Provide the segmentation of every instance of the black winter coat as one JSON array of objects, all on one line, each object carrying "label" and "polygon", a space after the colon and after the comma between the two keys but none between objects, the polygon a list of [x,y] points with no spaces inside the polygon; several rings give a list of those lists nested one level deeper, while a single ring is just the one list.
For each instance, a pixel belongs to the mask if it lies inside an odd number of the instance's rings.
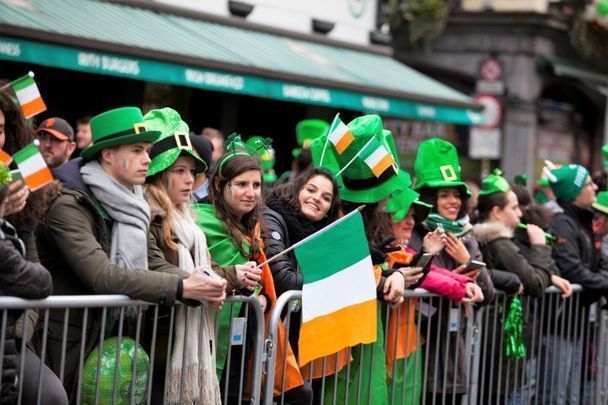
[{"label": "black winter coat", "polygon": [[[25,249],[23,244],[17,236],[16,230],[6,221],[0,218],[0,296],[13,296],[28,299],[43,299],[52,293],[52,282],[50,274],[43,266],[38,263],[30,262],[24,259]],[[15,322],[22,312],[18,310],[8,310],[1,373],[0,404],[11,404],[17,402],[18,390],[18,349],[19,345],[15,335]]]},{"label": "black winter coat", "polygon": [[593,215],[591,211],[578,208],[571,203],[559,202],[564,212],[555,214],[552,218],[550,225],[551,232],[558,236],[553,251],[553,257],[557,265],[560,275],[573,283],[580,284],[585,290],[598,292],[598,294],[585,294],[586,298],[592,299],[597,298],[602,294],[608,293],[608,270],[600,266],[600,255],[599,246],[595,245],[592,225]]}]

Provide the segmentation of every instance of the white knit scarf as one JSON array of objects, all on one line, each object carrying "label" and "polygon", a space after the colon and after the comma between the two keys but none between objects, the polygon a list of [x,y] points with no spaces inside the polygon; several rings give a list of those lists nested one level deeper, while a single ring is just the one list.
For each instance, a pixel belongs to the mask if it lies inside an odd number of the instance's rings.
[{"label": "white knit scarf", "polygon": [[[215,355],[211,351],[211,347],[215,348],[214,318],[212,312],[204,301],[200,307],[191,307],[179,306],[176,310],[174,341],[170,363],[169,386],[169,404],[182,404],[221,405],[220,391],[216,371]],[[177,239],[179,267],[185,271],[191,273],[195,267],[204,266],[211,270],[211,260],[204,234],[196,224],[189,213],[173,209],[172,231]],[[182,389],[182,400],[180,403],[180,385]],[[184,345],[186,345],[185,360],[184,357]]]}]

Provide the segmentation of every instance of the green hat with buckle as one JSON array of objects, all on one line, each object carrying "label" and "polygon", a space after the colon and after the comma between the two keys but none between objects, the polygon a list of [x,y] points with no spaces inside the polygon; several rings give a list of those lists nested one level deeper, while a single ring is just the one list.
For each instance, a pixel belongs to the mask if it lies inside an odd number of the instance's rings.
[{"label": "green hat with buckle", "polygon": [[414,164],[414,174],[416,178],[414,189],[419,190],[426,187],[431,188],[445,188],[454,187],[462,189],[470,196],[470,192],[466,184],[461,180],[461,170],[457,151],[453,144],[445,140],[438,138],[432,138],[424,141],[420,144],[418,150]]},{"label": "green hat with buckle", "polygon": [[[340,155],[327,139],[327,134],[315,139],[312,144],[311,149],[314,166],[321,166],[333,173],[340,187],[340,197],[345,201],[365,203],[376,203],[388,198],[392,193],[411,184],[410,176],[404,171],[399,168],[396,148],[391,131],[383,129],[381,118],[376,114],[357,117],[347,125],[354,139]],[[372,167],[376,167],[376,174],[372,171]],[[389,166],[381,164],[391,162]],[[383,155],[387,160],[382,159]]]},{"label": "green hat with buckle", "polygon": [[93,159],[103,149],[126,144],[141,143],[139,142],[151,143],[157,140],[160,135],[160,131],[149,130],[144,122],[142,113],[140,109],[136,107],[123,107],[104,112],[92,118],[90,124],[93,144],[82,151],[81,156],[86,161]]},{"label": "green hat with buckle", "polygon": [[189,135],[189,127],[175,110],[168,108],[151,110],[144,117],[144,121],[147,127],[151,130],[159,131],[161,135],[159,139],[153,145],[150,151],[150,157],[152,161],[150,163],[147,176],[150,177],[167,169],[182,155],[189,156],[193,158],[196,165],[196,173],[205,171],[207,167],[205,163],[192,147]]},{"label": "green hat with buckle", "polygon": [[495,194],[500,192],[507,193],[511,188],[507,180],[502,176],[503,172],[497,168],[488,176],[482,180],[481,187],[479,193],[480,196],[487,195]]},{"label": "green hat with buckle", "polygon": [[608,191],[603,191],[598,193],[597,192],[596,200],[597,201],[592,204],[593,209],[601,214],[606,215],[608,215]]},{"label": "green hat with buckle", "polygon": [[307,119],[299,122],[296,126],[296,136],[299,147],[292,150],[293,157],[298,157],[302,149],[309,149],[313,140],[321,136],[326,135],[329,129],[330,125],[328,122],[318,119]]}]

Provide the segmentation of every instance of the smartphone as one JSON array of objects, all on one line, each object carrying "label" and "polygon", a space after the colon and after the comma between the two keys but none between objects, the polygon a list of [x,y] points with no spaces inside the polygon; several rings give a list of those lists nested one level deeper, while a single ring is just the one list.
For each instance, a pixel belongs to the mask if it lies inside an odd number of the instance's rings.
[{"label": "smartphone", "polygon": [[423,253],[413,267],[419,267],[423,269],[431,262],[434,256],[432,254],[428,253]]},{"label": "smartphone", "polygon": [[465,269],[464,273],[480,269],[486,266],[486,263],[480,261],[472,260],[470,262]]}]

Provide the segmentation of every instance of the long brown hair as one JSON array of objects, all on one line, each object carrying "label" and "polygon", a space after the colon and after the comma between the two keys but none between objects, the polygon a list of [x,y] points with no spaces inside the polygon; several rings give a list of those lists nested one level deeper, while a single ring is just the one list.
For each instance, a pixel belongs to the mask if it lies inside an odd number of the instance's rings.
[{"label": "long brown hair", "polygon": [[153,176],[146,179],[146,182],[143,187],[145,197],[150,205],[154,205],[163,210],[165,214],[161,220],[161,231],[163,240],[167,247],[173,250],[177,250],[177,245],[173,237],[172,230],[173,210],[174,206],[166,190],[165,183],[163,177],[163,171]]},{"label": "long brown hair", "polygon": [[259,161],[254,157],[247,155],[238,155],[231,157],[224,156],[217,161],[223,164],[215,169],[210,179],[209,190],[210,201],[215,207],[218,218],[225,224],[229,235],[234,245],[245,255],[242,247],[244,238],[250,238],[252,243],[251,248],[251,252],[259,251],[260,247],[255,234],[256,228],[261,218],[261,213],[262,201],[258,202],[254,209],[239,219],[235,214],[231,212],[224,201],[223,192],[229,181],[242,174],[248,171],[255,170],[259,171],[261,180],[263,182],[262,170]]},{"label": "long brown hair", "polygon": [[[33,141],[36,137],[35,132],[25,119],[19,106],[16,101],[10,93],[5,91],[0,91],[0,110],[4,114],[5,120],[5,143],[3,147],[4,151],[11,155],[20,150]],[[55,181],[54,182],[30,194],[25,207],[21,212],[8,216],[7,219],[19,231],[33,231],[37,223],[41,221],[44,217],[53,200],[59,195],[60,186],[59,182]]]}]

